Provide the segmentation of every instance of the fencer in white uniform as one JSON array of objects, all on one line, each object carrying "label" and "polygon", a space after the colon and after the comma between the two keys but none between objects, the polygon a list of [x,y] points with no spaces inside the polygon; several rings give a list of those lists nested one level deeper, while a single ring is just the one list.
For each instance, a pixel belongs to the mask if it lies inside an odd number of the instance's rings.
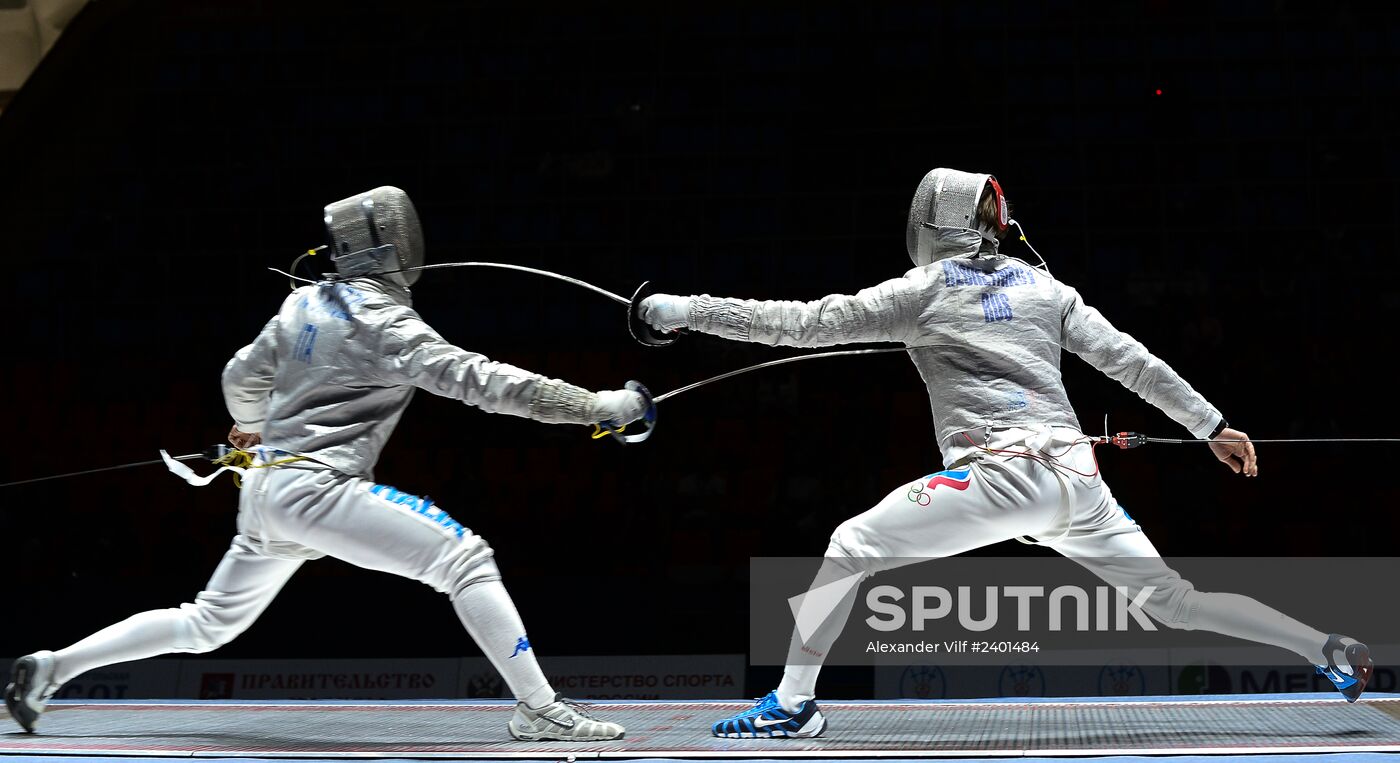
[{"label": "fencer in white uniform", "polygon": [[[1075,290],[1043,269],[998,253],[999,242],[1008,229],[1008,210],[998,182],[990,175],[935,168],[920,181],[911,207],[905,242],[915,267],[904,275],[851,295],[833,295],[811,302],[750,300],[656,294],[638,305],[639,318],[661,332],[685,328],[735,340],[786,346],[814,347],[855,342],[902,342],[926,384],[945,471],[901,485],[868,511],[839,524],[813,587],[858,573],[866,575],[915,560],[949,556],[1013,538],[1032,539],[1076,560],[1111,585],[1156,586],[1143,610],[1171,628],[1202,629],[1289,649],[1318,667],[1351,702],[1359,696],[1372,671],[1368,649],[1350,638],[1325,634],[1242,595],[1200,592],[1167,566],[1140,527],[1119,506],[1098,471],[1091,438],[1083,436],[1060,377],[1061,349],[1071,351],[1166,413],[1198,438],[1209,438],[1213,453],[1237,473],[1257,475],[1254,445],[1169,366],[1087,304]],[[749,710],[714,724],[713,733],[723,737],[816,736],[827,724],[813,698],[821,662],[843,627],[855,597],[854,589],[806,640],[795,630],[781,686]]]},{"label": "fencer in white uniform", "polygon": [[466,630],[500,673],[518,702],[507,729],[516,739],[597,740],[621,738],[623,727],[593,718],[554,691],[540,669],[516,609],[503,584],[489,544],[429,500],[375,481],[371,469],[417,388],[486,410],[552,423],[628,423],[643,415],[647,403],[634,391],[594,392],[469,352],[442,339],[412,308],[409,288],[421,271],[424,247],[416,211],[404,191],[384,186],[325,207],[338,277],[295,289],[252,343],[238,351],[223,371],[223,395],[235,424],[229,439],[257,456],[242,478],[236,537],[203,591],[181,607],[140,613],[58,651],[40,651],[16,660],[5,698],[12,716],[31,732],[48,699],[67,681],[96,667],[169,653],[205,653],[245,632],[304,562],[325,556],[418,580],[448,595]]}]

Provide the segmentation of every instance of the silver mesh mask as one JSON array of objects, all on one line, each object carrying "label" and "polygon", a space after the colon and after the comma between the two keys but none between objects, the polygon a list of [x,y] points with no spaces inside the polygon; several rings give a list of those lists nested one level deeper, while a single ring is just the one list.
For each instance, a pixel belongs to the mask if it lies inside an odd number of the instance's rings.
[{"label": "silver mesh mask", "polygon": [[325,207],[324,218],[332,248],[331,259],[342,276],[367,276],[382,274],[384,278],[405,287],[411,286],[418,278],[421,271],[395,272],[423,265],[425,261],[423,234],[415,208],[405,191],[391,186],[383,186],[330,204]]},{"label": "silver mesh mask", "polygon": [[[969,173],[946,168],[937,168],[926,174],[917,188],[910,209],[906,230],[906,245],[910,258],[917,267],[948,257],[963,254],[972,254],[984,249],[995,251],[998,243],[997,234],[1007,226],[1007,212],[1005,202],[995,178],[988,174]],[[1000,218],[997,231],[990,229],[977,220],[977,207],[983,191],[990,184],[996,192]]]}]

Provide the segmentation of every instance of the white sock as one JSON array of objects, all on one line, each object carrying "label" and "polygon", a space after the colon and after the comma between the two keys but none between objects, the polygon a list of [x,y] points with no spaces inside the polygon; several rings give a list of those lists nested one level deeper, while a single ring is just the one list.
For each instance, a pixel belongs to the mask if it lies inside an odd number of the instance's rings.
[{"label": "white sock", "polygon": [[[813,631],[803,640],[800,628],[794,627],[789,647],[788,663],[776,694],[780,706],[788,712],[796,713],[803,703],[814,698],[816,684],[824,659],[844,628],[857,597],[858,585],[851,585],[830,611],[826,612]],[[833,542],[808,591],[817,590],[836,581],[847,580],[861,569],[860,564],[843,555],[843,551]],[[804,611],[808,604],[804,601]]]},{"label": "white sock", "polygon": [[176,651],[180,628],[185,616],[180,609],[162,609],[139,613],[99,631],[66,648],[55,652],[55,682],[64,683],[90,670],[112,664],[170,653]]},{"label": "white sock", "polygon": [[1249,597],[1237,594],[1216,592],[1199,592],[1195,609],[1188,620],[1192,629],[1202,629],[1255,642],[1274,645],[1294,652],[1315,665],[1327,665],[1326,656],[1321,653],[1328,636]]},{"label": "white sock", "polygon": [[472,584],[458,594],[453,602],[454,608],[470,635],[500,674],[516,699],[534,710],[554,702],[555,693],[539,667],[517,610],[503,584],[498,580]]},{"label": "white sock", "polygon": [[784,675],[776,691],[776,695],[780,706],[789,713],[796,713],[803,703],[814,698],[817,679],[822,667],[821,665],[790,665],[785,668]]}]

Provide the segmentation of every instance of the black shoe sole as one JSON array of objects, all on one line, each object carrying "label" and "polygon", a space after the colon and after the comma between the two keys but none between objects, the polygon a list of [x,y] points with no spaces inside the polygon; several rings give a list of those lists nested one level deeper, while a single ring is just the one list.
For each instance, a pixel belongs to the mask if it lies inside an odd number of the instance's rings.
[{"label": "black shoe sole", "polygon": [[1357,681],[1342,692],[1349,703],[1356,701],[1364,691],[1373,673],[1373,663],[1366,645],[1358,643],[1348,646],[1344,652],[1346,660],[1353,670],[1353,676]]},{"label": "black shoe sole", "polygon": [[11,716],[29,733],[34,733],[34,728],[38,718],[38,714],[34,712],[23,703],[21,699],[27,691],[36,666],[33,658],[28,656],[17,659],[12,668],[12,682],[6,687],[5,696],[5,704]]}]

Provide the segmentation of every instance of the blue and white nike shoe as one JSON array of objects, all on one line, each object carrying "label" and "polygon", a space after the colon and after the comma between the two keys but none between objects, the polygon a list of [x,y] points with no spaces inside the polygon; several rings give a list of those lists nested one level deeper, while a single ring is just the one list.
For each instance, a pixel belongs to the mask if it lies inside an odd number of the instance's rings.
[{"label": "blue and white nike shoe", "polygon": [[814,700],[808,700],[794,713],[783,709],[779,703],[775,692],[770,692],[751,708],[734,716],[713,724],[712,729],[714,736],[728,738],[752,738],[775,737],[805,738],[818,737],[826,728],[826,721]]},{"label": "blue and white nike shoe", "polygon": [[1352,639],[1343,637],[1338,634],[1331,634],[1322,651],[1328,660],[1327,666],[1314,666],[1318,674],[1327,677],[1349,702],[1354,702],[1360,697],[1373,673],[1373,662],[1367,646]]}]

